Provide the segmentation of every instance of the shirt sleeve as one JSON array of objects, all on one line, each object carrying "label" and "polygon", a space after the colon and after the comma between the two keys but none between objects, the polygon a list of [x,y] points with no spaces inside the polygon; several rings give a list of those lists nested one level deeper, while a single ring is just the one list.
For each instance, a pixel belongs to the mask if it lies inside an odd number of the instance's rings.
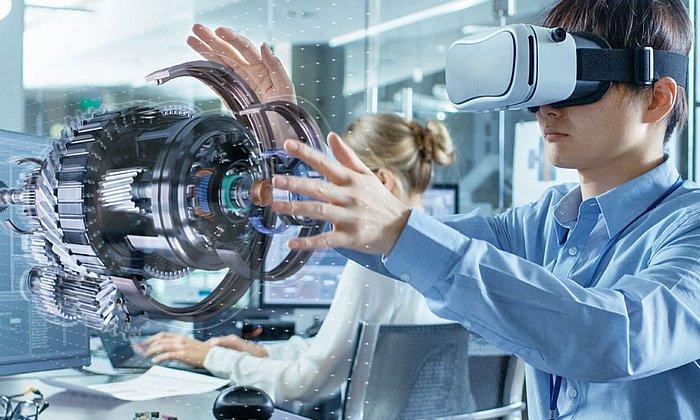
[{"label": "shirt sleeve", "polygon": [[[542,217],[533,205],[512,209],[494,218],[485,216],[479,208],[468,214],[446,215],[433,218],[455,231],[464,235],[468,234],[470,238],[485,241],[500,249],[525,257],[523,244],[526,236],[519,221],[523,218],[529,218]],[[386,268],[385,264],[386,260],[385,256],[367,254],[348,249],[338,248],[338,252],[368,269],[388,277],[399,279],[396,275]],[[408,225],[404,232],[411,229],[411,220],[424,220],[433,217],[416,210],[412,210]],[[551,200],[552,193],[546,194],[545,200]]]},{"label": "shirt sleeve", "polygon": [[296,335],[283,342],[271,344],[262,343],[262,345],[267,351],[270,358],[286,360],[295,360],[303,352],[307,350],[311,345],[312,339],[306,339]]},{"label": "shirt sleeve", "polygon": [[[677,227],[656,249],[648,267],[633,275],[623,275],[613,288],[585,288],[570,279],[556,277],[542,266],[502,249],[508,240],[504,235],[514,228],[504,226],[494,230],[494,224],[504,224],[504,219],[494,219],[481,228],[486,234],[480,240],[467,235],[464,226],[450,226],[415,211],[399,240],[385,262],[386,268],[397,277],[409,283],[427,297],[433,311],[441,317],[461,322],[499,347],[513,352],[538,369],[592,382],[603,382],[644,377],[692,362],[697,359],[700,346],[700,316],[697,303],[700,299],[700,280],[697,257],[700,253],[700,228],[694,223],[679,221]],[[488,229],[494,236],[489,239]]]}]

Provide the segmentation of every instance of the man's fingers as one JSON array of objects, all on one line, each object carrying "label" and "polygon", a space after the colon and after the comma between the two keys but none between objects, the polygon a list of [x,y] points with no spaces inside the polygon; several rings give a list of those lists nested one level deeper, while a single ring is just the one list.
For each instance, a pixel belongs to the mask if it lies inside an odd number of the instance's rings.
[{"label": "man's fingers", "polygon": [[333,221],[338,218],[342,217],[347,212],[341,207],[335,206],[335,205],[318,201],[282,201],[278,202],[274,202],[272,206],[272,210],[280,214],[292,214],[298,216],[302,216],[317,220]]},{"label": "man's fingers", "polygon": [[214,53],[212,49],[206,44],[199,39],[193,36],[188,36],[186,41],[189,46],[206,60],[218,63],[223,65],[227,65],[226,64],[219,55]]},{"label": "man's fingers", "polygon": [[249,65],[256,64],[262,61],[260,56],[257,50],[249,39],[236,33],[232,29],[220,27],[215,30],[215,35],[226,43],[231,50],[235,50]]},{"label": "man's fingers", "polygon": [[292,239],[288,242],[288,246],[292,249],[299,250],[323,249],[340,247],[347,248],[349,247],[349,243],[345,236],[333,231],[325,233],[309,237]]},{"label": "man's fingers", "polygon": [[245,58],[243,54],[239,51],[227,41],[218,36],[215,32],[204,26],[199,24],[195,24],[192,29],[194,34],[205,44],[208,45],[213,55],[214,53],[219,59],[224,60],[226,64],[234,68],[239,67],[246,67],[251,63]]},{"label": "man's fingers", "polygon": [[295,92],[294,87],[281,62],[279,58],[274,55],[266,42],[261,47],[261,57],[263,63],[267,69],[273,86],[278,88],[276,89],[286,89],[282,92],[277,93],[281,95],[289,95],[293,98],[285,98],[288,100],[293,100],[296,104],[296,98],[294,98]]},{"label": "man's fingers", "polygon": [[349,200],[345,193],[339,190],[337,186],[322,179],[310,178],[306,178],[294,176],[276,175],[273,179],[273,185],[290,192],[299,194],[303,196],[312,198],[320,201],[338,205],[347,204]]},{"label": "man's fingers", "polygon": [[327,141],[333,154],[342,165],[355,171],[361,173],[372,173],[369,169],[349,147],[344,143],[339,135],[333,131],[328,134]]},{"label": "man's fingers", "polygon": [[204,58],[209,61],[217,63],[230,68],[237,72],[241,72],[247,65],[241,57],[231,58],[231,52],[225,53],[217,52],[208,44],[193,36],[187,38],[187,44]]},{"label": "man's fingers", "polygon": [[287,78],[286,73],[279,58],[274,55],[271,50],[268,44],[266,42],[261,45],[261,58],[264,64],[270,72],[271,78],[276,81],[282,81]]},{"label": "man's fingers", "polygon": [[[297,140],[289,139],[284,142],[284,150],[292,156],[305,162],[315,170],[335,184],[342,184],[349,181],[349,174],[348,169],[342,166],[325,154],[312,148],[305,144]],[[285,187],[274,183],[275,179],[272,180],[275,187],[286,189]]]},{"label": "man's fingers", "polygon": [[192,31],[197,37],[201,39],[208,44],[213,41],[216,36],[212,30],[201,24],[197,23],[192,26]]},{"label": "man's fingers", "polygon": [[[223,46],[224,43],[212,30],[205,26],[200,24],[196,24],[191,28],[194,35],[210,48],[214,53],[221,54],[222,52],[219,47]],[[242,56],[238,57],[242,60]]]},{"label": "man's fingers", "polygon": [[200,54],[206,58],[210,56],[215,56],[211,47],[207,44],[203,42],[195,36],[189,35],[187,38],[187,44],[193,49]]}]

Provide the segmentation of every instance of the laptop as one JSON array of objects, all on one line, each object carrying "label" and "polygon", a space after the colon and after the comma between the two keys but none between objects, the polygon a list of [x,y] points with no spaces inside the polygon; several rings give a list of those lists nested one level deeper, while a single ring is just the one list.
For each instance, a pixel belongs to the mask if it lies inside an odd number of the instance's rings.
[{"label": "laptop", "polygon": [[[154,365],[150,358],[146,357],[139,351],[134,350],[133,343],[127,338],[125,334],[120,334],[100,333],[99,336],[105,351],[114,369],[146,370]],[[194,367],[179,361],[166,361],[157,365],[195,372],[209,374],[209,371],[203,368]]]}]

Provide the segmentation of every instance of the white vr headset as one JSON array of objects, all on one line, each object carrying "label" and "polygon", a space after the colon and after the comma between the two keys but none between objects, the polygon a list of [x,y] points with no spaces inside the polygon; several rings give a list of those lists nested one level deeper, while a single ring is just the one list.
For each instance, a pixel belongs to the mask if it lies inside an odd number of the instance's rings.
[{"label": "white vr headset", "polygon": [[454,43],[448,51],[446,67],[447,94],[453,105],[461,111],[486,111],[527,108],[534,110],[543,105],[558,107],[588,104],[600,100],[613,82],[625,82],[641,85],[649,85],[665,76],[673,78],[679,86],[686,87],[688,56],[667,51],[655,51],[649,47],[629,49],[612,49],[605,39],[591,33],[579,32],[567,33],[563,28],[548,28],[525,24],[515,24],[473,34]]}]

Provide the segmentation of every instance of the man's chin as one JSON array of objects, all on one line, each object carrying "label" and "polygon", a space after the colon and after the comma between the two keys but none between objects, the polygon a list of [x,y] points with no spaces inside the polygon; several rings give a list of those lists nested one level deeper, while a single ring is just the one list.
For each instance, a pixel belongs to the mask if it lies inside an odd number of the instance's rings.
[{"label": "man's chin", "polygon": [[561,169],[578,169],[577,165],[573,163],[561,162],[551,162],[554,167]]},{"label": "man's chin", "polygon": [[546,153],[547,161],[551,164],[557,168],[564,169],[575,169],[578,167],[577,163],[574,159],[568,158],[559,154],[553,153]]}]

